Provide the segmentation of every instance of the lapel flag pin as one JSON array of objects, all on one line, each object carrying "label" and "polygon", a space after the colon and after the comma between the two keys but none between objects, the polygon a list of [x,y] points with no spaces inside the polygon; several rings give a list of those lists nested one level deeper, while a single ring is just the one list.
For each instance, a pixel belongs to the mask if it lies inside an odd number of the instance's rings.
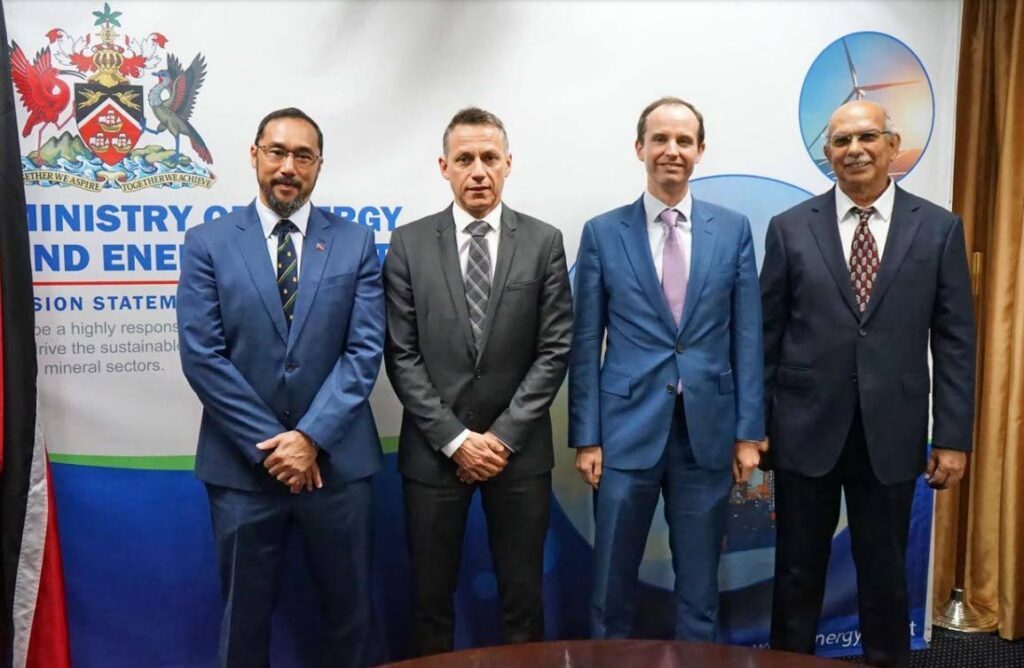
[{"label": "lapel flag pin", "polygon": [[315,247],[316,251],[323,251],[325,248],[325,244],[322,242],[317,242]]}]

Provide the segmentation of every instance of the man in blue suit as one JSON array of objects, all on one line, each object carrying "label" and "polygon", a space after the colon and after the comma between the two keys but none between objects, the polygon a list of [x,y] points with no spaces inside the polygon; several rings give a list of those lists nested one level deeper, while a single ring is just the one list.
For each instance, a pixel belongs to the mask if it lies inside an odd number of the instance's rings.
[{"label": "man in blue suit", "polygon": [[187,231],[177,299],[182,370],[204,406],[194,470],[208,490],[225,607],[220,633],[219,664],[249,668],[269,665],[270,618],[279,585],[289,529],[299,530],[323,612],[327,638],[320,660],[325,666],[364,666],[370,619],[371,476],[381,464],[379,441],[368,399],[381,363],[385,320],[381,274],[372,231],[313,208],[309,200],[322,164],[323,139],[318,125],[301,110],[290,108],[271,113],[260,122],[250,154],[259,185],[259,197],[248,207]]},{"label": "man in blue suit", "polygon": [[[962,476],[973,433],[975,345],[972,300],[962,224],[959,217],[898,187],[888,171],[899,155],[900,137],[882,106],[863,99],[843,105],[829,119],[825,150],[838,186],[774,217],[769,225],[761,280],[764,314],[766,401],[776,484],[777,541],[771,634],[772,648],[812,654],[824,595],[827,567],[844,491],[858,590],[859,617],[866,663],[880,666],[907,666],[911,660],[905,558],[916,479],[924,471],[931,486],[941,489],[955,484]],[[934,446],[927,456],[930,388]],[[929,375],[928,350],[932,357],[932,379]]]},{"label": "man in blue suit", "polygon": [[739,213],[692,198],[687,183],[705,148],[703,117],[691,104],[677,98],[662,98],[649,105],[640,116],[635,149],[647,172],[647,191],[636,201],[586,222],[577,259],[575,283],[575,327],[569,375],[570,445],[576,448],[576,468],[596,491],[595,567],[591,607],[591,630],[594,638],[629,637],[636,605],[638,569],[659,495],[663,494],[675,575],[675,638],[684,640],[715,641],[718,609],[717,574],[730,488],[734,480],[745,480],[759,461],[763,429],[763,367],[759,289],[749,221]]}]

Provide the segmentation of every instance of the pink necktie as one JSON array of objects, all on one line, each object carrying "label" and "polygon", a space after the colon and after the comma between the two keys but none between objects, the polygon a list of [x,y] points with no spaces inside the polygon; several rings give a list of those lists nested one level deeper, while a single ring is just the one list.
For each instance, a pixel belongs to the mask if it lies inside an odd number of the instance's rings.
[{"label": "pink necktie", "polygon": [[680,213],[674,209],[666,209],[658,217],[667,226],[667,234],[663,250],[662,286],[665,298],[677,326],[680,322],[684,306],[688,280],[688,265],[682,246],[678,224]]}]

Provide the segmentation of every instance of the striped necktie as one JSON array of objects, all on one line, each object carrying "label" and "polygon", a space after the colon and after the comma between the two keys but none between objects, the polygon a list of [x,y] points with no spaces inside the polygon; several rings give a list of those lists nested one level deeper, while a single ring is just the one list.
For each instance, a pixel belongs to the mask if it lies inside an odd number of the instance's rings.
[{"label": "striped necktie", "polygon": [[489,295],[490,287],[491,259],[485,236],[491,229],[490,224],[485,221],[477,220],[468,225],[466,229],[471,236],[465,278],[465,290],[475,346],[479,348]]},{"label": "striped necktie", "polygon": [[272,233],[277,237],[277,281],[278,289],[287,324],[290,329],[293,318],[294,307],[298,290],[298,260],[291,234],[299,231],[293,222],[285,219],[278,222]]}]

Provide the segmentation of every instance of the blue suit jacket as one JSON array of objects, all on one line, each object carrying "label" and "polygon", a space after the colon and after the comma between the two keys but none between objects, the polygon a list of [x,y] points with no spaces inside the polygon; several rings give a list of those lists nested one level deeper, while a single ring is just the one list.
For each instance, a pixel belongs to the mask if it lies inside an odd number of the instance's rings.
[{"label": "blue suit jacket", "polygon": [[[666,445],[676,398],[676,383],[681,378],[689,437],[699,465],[716,471],[731,466],[735,439],[763,439],[763,372],[760,295],[749,221],[737,212],[705,202],[693,200],[691,267],[683,316],[677,329],[664,297],[651,255],[642,197],[633,204],[607,212],[585,223],[577,261],[574,293],[575,327],[569,374],[570,446],[602,445],[605,466],[633,471],[656,465]],[[607,335],[607,345],[602,365],[601,351]]]},{"label": "blue suit jacket", "polygon": [[[973,431],[975,348],[972,296],[962,224],[958,216],[897,187],[892,217],[878,274],[865,313],[859,313],[840,239],[833,190],[812,198],[774,217],[769,225],[761,281],[763,295],[766,386],[772,457],[776,467],[814,477],[832,470],[843,451],[856,409],[860,409],[870,460],[877,478],[887,485],[913,479],[925,469],[930,385],[935,446],[970,451]],[[932,352],[933,378],[929,383],[928,349]]]},{"label": "blue suit jacket", "polygon": [[310,436],[322,448],[318,458],[325,485],[362,478],[378,470],[381,459],[380,445],[368,399],[380,367],[385,323],[381,273],[371,230],[312,208],[301,255],[298,294],[292,326],[287,328],[266,241],[254,205],[187,231],[176,303],[183,372],[204,406],[195,467],[197,477],[209,483],[244,490],[286,490],[260,465],[268,453],[256,449],[256,443],[293,428]]}]

